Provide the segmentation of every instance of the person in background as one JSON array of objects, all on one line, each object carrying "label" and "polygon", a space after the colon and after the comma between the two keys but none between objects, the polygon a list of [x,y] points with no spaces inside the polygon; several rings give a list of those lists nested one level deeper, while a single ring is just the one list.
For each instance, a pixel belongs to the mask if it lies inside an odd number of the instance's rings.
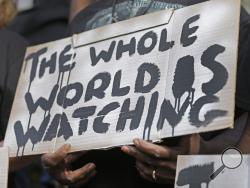
[{"label": "person in background", "polygon": [[78,13],[86,8],[97,1],[98,0],[85,0],[79,1],[73,0],[71,3],[70,10],[69,21],[71,22]]},{"label": "person in background", "polygon": [[19,12],[15,18],[9,26],[9,29],[18,33],[26,39],[29,43],[29,45],[35,45],[52,41],[64,38],[67,34],[67,28],[69,20],[70,0],[17,0],[17,7],[19,7]]},{"label": "person in background", "polygon": [[14,97],[18,79],[19,75],[22,65],[23,58],[25,54],[27,43],[24,39],[17,34],[6,29],[7,24],[12,20],[15,14],[15,10],[13,2],[10,0],[0,0],[0,42],[1,40],[0,47],[0,72],[1,70],[0,77],[0,140],[2,144],[7,126],[8,120],[10,113],[12,104]]},{"label": "person in background", "polygon": [[[24,38],[6,28],[7,26],[14,17],[16,12],[14,3],[10,0],[0,0],[0,63],[0,147],[2,146],[7,125],[15,93],[17,83],[21,69],[23,60],[25,53],[27,43]],[[27,177],[22,177],[22,179],[17,178],[19,172],[13,173],[13,171],[17,171],[27,165],[37,157],[25,157],[20,159],[16,158],[10,159],[10,168],[9,181],[9,188],[20,187],[28,187],[28,181]]]}]

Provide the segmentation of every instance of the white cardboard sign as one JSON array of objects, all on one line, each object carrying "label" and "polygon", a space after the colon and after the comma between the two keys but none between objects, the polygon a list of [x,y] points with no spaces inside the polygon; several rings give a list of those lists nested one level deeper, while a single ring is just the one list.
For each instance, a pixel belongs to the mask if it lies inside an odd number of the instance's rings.
[{"label": "white cardboard sign", "polygon": [[3,188],[7,188],[8,181],[8,177],[9,161],[9,151],[7,147],[0,147],[0,187]]},{"label": "white cardboard sign", "polygon": [[10,147],[10,156],[37,154],[54,151],[65,143],[69,143],[73,146],[72,151],[106,148],[132,143],[133,138],[141,138],[157,141],[163,138],[175,136],[221,129],[233,126],[236,70],[240,4],[238,0],[220,0],[216,1],[210,1],[174,11],[169,9],[103,27],[61,40],[28,48],[18,86],[12,110],[5,141],[5,145]]}]

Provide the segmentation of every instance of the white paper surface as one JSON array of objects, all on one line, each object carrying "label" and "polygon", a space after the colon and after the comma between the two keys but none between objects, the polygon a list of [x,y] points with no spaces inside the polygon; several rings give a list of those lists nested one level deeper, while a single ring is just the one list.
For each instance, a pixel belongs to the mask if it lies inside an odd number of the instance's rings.
[{"label": "white paper surface", "polygon": [[[188,107],[181,121],[177,125],[174,130],[175,135],[181,135],[198,132],[205,132],[211,130],[217,130],[226,127],[233,127],[234,114],[235,90],[237,53],[239,18],[239,1],[237,0],[226,1],[220,0],[219,1],[215,0],[193,6],[192,9],[181,9],[175,12],[171,20],[174,26],[172,33],[172,40],[178,41],[181,37],[181,32],[185,19],[182,18],[189,14],[189,17],[200,15],[200,19],[189,26],[193,27],[199,25],[196,34],[198,35],[197,40],[193,45],[186,47],[177,42],[170,54],[169,60],[170,64],[168,68],[166,94],[165,98],[170,100],[170,103],[174,106],[175,102],[173,81],[177,70],[176,62],[182,57],[187,56],[192,56],[194,59],[194,81],[192,87],[194,89],[193,110],[194,113],[202,102],[204,102],[197,117],[193,114],[191,109]],[[213,72],[207,67],[212,66],[218,66],[211,64],[218,62],[227,68],[228,78],[226,83],[221,90],[212,95],[216,98],[210,97],[212,94],[208,93],[206,94],[203,90],[204,85],[210,91],[214,90],[210,86],[212,80],[218,83],[220,82],[222,77],[216,79],[215,71]],[[187,76],[183,75],[176,82],[176,87],[181,86],[188,88],[191,83],[190,76],[193,72],[184,66],[185,71],[182,72],[187,74]],[[217,118],[210,122],[206,125],[207,116],[211,116],[209,110],[217,110],[226,111],[227,115],[221,118]],[[214,62],[202,60],[206,59],[204,55],[205,51],[214,51],[216,48],[219,49]],[[163,137],[171,136],[171,131],[169,131],[169,123],[165,122],[166,126],[162,133]],[[187,101],[187,92],[180,97],[180,102],[182,105],[186,99]],[[178,88],[176,92],[177,97],[182,90]],[[217,71],[218,75],[222,75],[224,72]],[[221,51],[225,47],[225,51]],[[178,69],[182,69],[181,65]],[[205,104],[204,100],[208,102]],[[196,120],[191,121],[192,118]]]},{"label": "white paper surface", "polygon": [[250,157],[247,155],[243,155],[242,164],[238,168],[234,169],[229,169],[225,168],[214,180],[210,180],[209,176],[216,170],[221,167],[222,163],[221,159],[221,155],[211,155],[197,156],[179,156],[178,158],[176,175],[176,179],[175,188],[193,188],[193,186],[204,188],[250,188],[249,176],[250,168],[249,169],[250,161]]},{"label": "white paper surface", "polygon": [[240,4],[239,0],[218,0],[203,3],[177,10],[165,10],[103,27],[61,40],[28,48],[17,90],[6,135],[4,145],[10,147],[10,156],[39,154],[54,151],[65,143],[70,143],[73,151],[106,148],[132,143],[133,138],[141,138],[157,141],[163,138],[220,129],[233,126],[236,70]]},{"label": "white paper surface", "polygon": [[0,147],[0,164],[1,162],[0,169],[0,187],[3,188],[7,188],[8,178],[9,161],[9,156],[8,152],[9,152],[7,147]]}]

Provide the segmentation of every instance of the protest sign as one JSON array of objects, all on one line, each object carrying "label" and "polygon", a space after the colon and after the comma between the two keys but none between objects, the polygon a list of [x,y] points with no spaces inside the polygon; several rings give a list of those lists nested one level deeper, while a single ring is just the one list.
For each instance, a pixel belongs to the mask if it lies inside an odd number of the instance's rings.
[{"label": "protest sign", "polygon": [[0,187],[3,188],[7,188],[8,181],[8,177],[9,161],[9,151],[7,147],[0,147]]},{"label": "protest sign", "polygon": [[158,141],[163,138],[175,136],[221,129],[233,126],[236,70],[240,4],[238,0],[220,0],[206,2],[177,10],[165,10],[113,24],[57,41],[28,48],[20,78],[12,110],[5,141],[5,145],[10,147],[10,156],[37,154],[54,151],[65,143],[70,143],[73,151],[106,148],[132,143],[133,138],[141,138],[149,140]]},{"label": "protest sign", "polygon": [[[223,164],[221,158],[222,160],[222,155],[206,155],[194,156],[191,155],[187,156],[179,156],[178,158],[176,176],[175,188],[225,188],[223,187],[232,188],[238,187],[241,188],[249,188],[250,186],[249,176],[250,170],[250,158],[247,154],[242,156],[242,161],[237,168],[232,169],[225,167],[222,172],[215,177],[216,178],[211,178],[214,173],[220,168],[221,168]],[[230,156],[233,158],[234,156]]]}]

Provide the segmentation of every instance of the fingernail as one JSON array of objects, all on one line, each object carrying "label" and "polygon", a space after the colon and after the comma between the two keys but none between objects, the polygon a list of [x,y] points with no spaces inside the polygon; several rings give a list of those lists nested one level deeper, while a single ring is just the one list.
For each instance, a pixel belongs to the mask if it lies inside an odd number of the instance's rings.
[{"label": "fingernail", "polygon": [[123,152],[128,153],[130,152],[130,150],[127,146],[123,146],[121,149]]},{"label": "fingernail", "polygon": [[64,151],[66,151],[66,152],[70,151],[71,147],[71,145],[69,144],[65,144],[64,147]]},{"label": "fingernail", "polygon": [[94,163],[90,163],[88,166],[89,171],[90,170],[95,168],[96,167]]},{"label": "fingernail", "polygon": [[139,139],[134,139],[134,141],[133,141],[136,146],[139,146],[140,144],[140,143]]}]

